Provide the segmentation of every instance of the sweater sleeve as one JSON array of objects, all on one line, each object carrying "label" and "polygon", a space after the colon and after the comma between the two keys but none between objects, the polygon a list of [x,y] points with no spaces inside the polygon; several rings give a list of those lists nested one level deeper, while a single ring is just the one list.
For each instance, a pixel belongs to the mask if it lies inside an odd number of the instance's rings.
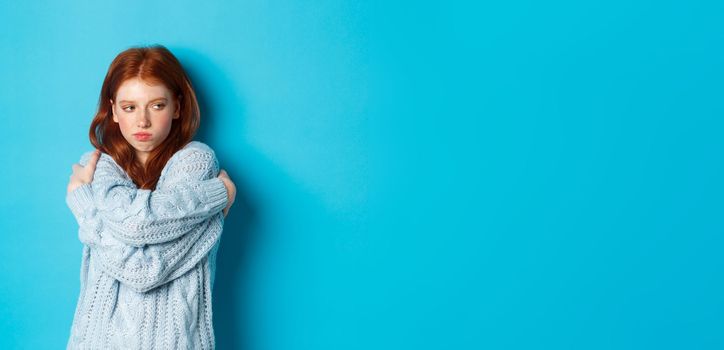
[{"label": "sweater sleeve", "polygon": [[[121,168],[106,154],[102,154],[97,164],[92,184],[81,186],[67,195],[66,202],[80,224],[85,215],[100,215],[106,231],[110,232],[120,241],[130,245],[139,246],[171,241],[186,234],[194,227],[222,210],[228,201],[226,189],[222,181],[216,177],[219,167],[213,151],[192,148],[179,151],[178,158],[170,160],[168,168],[164,169],[165,177],[154,190],[138,189]],[[91,151],[81,157],[81,165],[87,164]]]},{"label": "sweater sleeve", "polygon": [[217,214],[198,225],[187,234],[172,241],[140,247],[129,246],[119,241],[112,235],[94,234],[102,231],[102,222],[96,217],[88,219],[80,228],[86,235],[98,237],[86,244],[90,247],[91,256],[97,259],[102,270],[125,285],[138,292],[146,292],[175,279],[186,273],[199,263],[203,258],[207,256],[219,240],[223,229],[224,218],[222,212]]},{"label": "sweater sleeve", "polygon": [[[177,161],[169,165],[164,182],[159,181],[159,186],[153,191],[137,189],[114,162],[99,160],[92,184],[84,184],[69,194],[67,201],[79,223],[79,239],[91,248],[91,254],[97,258],[104,271],[136,291],[145,292],[180,276],[197,264],[205,256],[218,240],[222,231],[224,218],[221,212],[226,203],[226,187],[214,191],[213,185],[224,184],[214,176],[218,171],[218,163],[213,155],[198,149],[180,155]],[[213,198],[216,193],[223,194],[223,201]]]}]

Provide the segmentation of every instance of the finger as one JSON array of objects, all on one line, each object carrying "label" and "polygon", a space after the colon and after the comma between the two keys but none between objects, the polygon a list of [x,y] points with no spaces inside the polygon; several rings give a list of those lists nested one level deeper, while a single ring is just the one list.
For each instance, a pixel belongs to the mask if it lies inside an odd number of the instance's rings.
[{"label": "finger", "polygon": [[91,171],[94,171],[96,167],[98,160],[100,157],[100,152],[99,150],[95,150],[93,154],[91,156],[87,165],[86,166],[87,169],[91,169]]},{"label": "finger", "polygon": [[75,162],[72,166],[72,169],[74,172],[78,170],[83,167],[80,164],[76,163]]}]

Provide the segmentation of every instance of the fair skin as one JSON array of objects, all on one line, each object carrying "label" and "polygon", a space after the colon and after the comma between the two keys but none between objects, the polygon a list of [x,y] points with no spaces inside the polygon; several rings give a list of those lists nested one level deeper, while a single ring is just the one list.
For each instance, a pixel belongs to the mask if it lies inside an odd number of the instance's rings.
[{"label": "fair skin", "polygon": [[[119,87],[116,94],[117,101],[110,100],[112,106],[113,120],[119,127],[124,138],[135,149],[137,158],[141,164],[145,164],[151,151],[163,142],[169,134],[174,119],[178,119],[180,106],[179,102],[163,84],[151,84],[136,78],[125,80]],[[148,139],[138,139],[134,134],[139,132],[151,134]]]},{"label": "fair skin", "polygon": [[[122,134],[128,143],[132,145],[141,164],[145,164],[149,154],[166,139],[170,131],[173,120],[178,119],[180,106],[179,102],[163,84],[151,84],[136,78],[123,81],[116,94],[117,102],[111,101],[114,122],[118,124]],[[91,183],[97,162],[100,156],[100,151],[96,150],[85,167],[77,163],[72,165],[73,172],[70,177],[70,181],[67,188],[67,194],[85,183]],[[228,196],[228,202],[224,212],[225,217],[235,199],[236,187],[223,168],[217,177],[226,185]],[[133,135],[140,132],[150,135],[144,138],[138,138]]]}]

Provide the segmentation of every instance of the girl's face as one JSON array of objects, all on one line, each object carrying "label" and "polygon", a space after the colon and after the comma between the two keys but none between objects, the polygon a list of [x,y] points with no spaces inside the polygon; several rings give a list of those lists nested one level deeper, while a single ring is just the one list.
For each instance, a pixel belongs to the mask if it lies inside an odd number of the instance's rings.
[{"label": "girl's face", "polygon": [[111,100],[113,116],[113,121],[118,123],[122,134],[128,143],[132,145],[141,164],[145,164],[149,154],[153,150],[165,140],[169,133],[172,125],[172,120],[178,118],[180,106],[178,101],[163,84],[151,85],[137,78],[132,78],[123,82],[116,93],[116,101]]}]

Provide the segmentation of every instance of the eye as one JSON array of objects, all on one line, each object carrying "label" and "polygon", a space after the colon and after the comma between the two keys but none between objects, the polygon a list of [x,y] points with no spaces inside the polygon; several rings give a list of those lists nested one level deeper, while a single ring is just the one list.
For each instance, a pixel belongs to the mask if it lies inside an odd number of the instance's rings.
[{"label": "eye", "polygon": [[165,106],[165,104],[161,103],[157,104],[153,107],[159,107],[156,109],[163,109]]},{"label": "eye", "polygon": [[122,107],[123,110],[127,112],[131,112],[135,107],[131,105],[127,105],[129,106]]}]

